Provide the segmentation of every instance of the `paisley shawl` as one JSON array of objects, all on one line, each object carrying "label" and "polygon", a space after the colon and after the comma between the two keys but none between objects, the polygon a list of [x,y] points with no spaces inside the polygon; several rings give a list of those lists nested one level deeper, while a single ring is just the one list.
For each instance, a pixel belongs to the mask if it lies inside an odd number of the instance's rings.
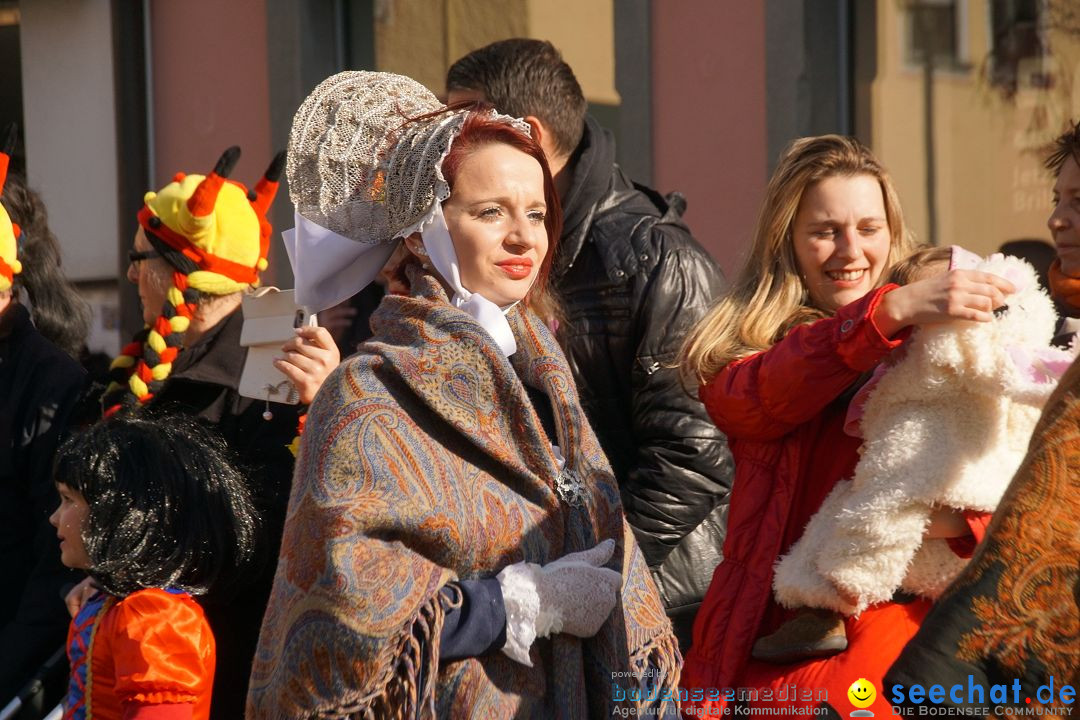
[{"label": "paisley shawl", "polygon": [[1020,705],[1027,696],[1035,703],[1037,689],[1053,680],[1055,705],[1060,705],[1059,690],[1066,684],[1076,687],[1080,681],[1080,362],[1073,363],[1048,401],[1034,433],[1027,454],[998,507],[985,538],[966,569],[939,600],[886,677],[886,684],[963,685],[965,691],[970,680],[977,685],[1006,684],[1011,703],[1013,681],[1021,683]]},{"label": "paisley shawl", "polygon": [[[581,408],[566,360],[550,332],[534,314],[516,307],[507,315],[519,348],[509,361],[474,319],[450,305],[440,284],[417,268],[411,270],[412,296],[387,295],[371,321],[376,335],[329,377],[310,411],[301,444],[278,568],[251,677],[247,717],[587,718],[611,715],[615,687],[636,688],[644,675],[661,691],[676,692],[681,659],[653,581],[623,516],[616,481]],[[531,669],[496,652],[439,665],[439,642],[444,610],[439,589],[454,579],[493,578],[505,565],[522,561],[544,564],[609,538],[618,543],[610,568],[621,568],[624,580],[620,603],[595,637],[584,640],[560,634],[533,644]],[[557,461],[521,380],[544,392],[551,401],[566,467],[585,483],[584,503],[567,504],[556,491]]]}]

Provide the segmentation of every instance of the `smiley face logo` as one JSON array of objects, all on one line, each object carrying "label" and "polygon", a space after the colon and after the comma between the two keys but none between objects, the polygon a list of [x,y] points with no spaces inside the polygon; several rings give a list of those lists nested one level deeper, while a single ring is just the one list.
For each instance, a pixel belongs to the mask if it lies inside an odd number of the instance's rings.
[{"label": "smiley face logo", "polygon": [[847,695],[852,705],[858,708],[867,708],[876,700],[876,687],[865,678],[860,678],[849,687]]}]

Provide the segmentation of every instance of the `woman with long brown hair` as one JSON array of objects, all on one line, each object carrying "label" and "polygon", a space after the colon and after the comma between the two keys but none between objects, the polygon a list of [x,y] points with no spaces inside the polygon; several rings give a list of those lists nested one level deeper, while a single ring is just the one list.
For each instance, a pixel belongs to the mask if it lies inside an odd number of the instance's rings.
[{"label": "woman with long brown hair", "polygon": [[[797,140],[787,150],[769,183],[750,255],[736,283],[687,340],[681,361],[685,375],[700,385],[699,393],[715,423],[727,434],[737,467],[724,555],[698,617],[683,682],[693,705],[714,706],[733,701],[814,705],[826,699],[844,714],[853,710],[846,691],[860,677],[876,685],[929,608],[928,600],[883,603],[846,622],[809,613],[784,639],[796,645],[779,651],[770,635],[793,616],[772,597],[773,564],[799,539],[807,522],[837,481],[850,476],[858,458],[859,440],[842,432],[848,404],[862,377],[903,341],[912,326],[957,319],[988,322],[1012,285],[987,273],[958,270],[900,287],[884,282],[890,267],[913,249],[889,175],[866,148],[850,138],[829,135]],[[872,709],[888,712],[888,703],[880,697]],[[759,688],[748,696],[729,688]]]}]

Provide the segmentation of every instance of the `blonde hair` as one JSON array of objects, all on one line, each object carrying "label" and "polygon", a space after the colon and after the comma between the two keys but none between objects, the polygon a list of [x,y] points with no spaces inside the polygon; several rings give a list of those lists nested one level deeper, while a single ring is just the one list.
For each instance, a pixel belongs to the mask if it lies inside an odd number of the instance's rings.
[{"label": "blonde hair", "polygon": [[889,253],[880,283],[895,260],[910,254],[913,243],[905,227],[900,203],[889,176],[868,148],[854,139],[836,134],[796,139],[785,151],[768,185],[756,225],[753,244],[736,281],[686,339],[680,353],[680,370],[685,380],[692,383],[706,383],[730,362],[770,347],[794,326],[831,315],[829,311],[813,306],[799,271],[792,241],[792,226],[804,192],[816,183],[828,177],[868,175],[877,179],[881,187],[891,238]]}]

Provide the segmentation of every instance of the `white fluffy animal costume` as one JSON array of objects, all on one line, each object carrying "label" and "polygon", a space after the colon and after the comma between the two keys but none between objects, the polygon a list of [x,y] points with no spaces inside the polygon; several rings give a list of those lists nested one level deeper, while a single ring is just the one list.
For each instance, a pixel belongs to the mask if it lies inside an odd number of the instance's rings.
[{"label": "white fluffy animal costume", "polygon": [[778,602],[789,607],[820,607],[851,615],[891,598],[897,589],[936,599],[967,563],[953,552],[944,539],[923,539],[934,508],[992,512],[1023,458],[1043,405],[1076,352],[1051,347],[1056,319],[1052,301],[1039,286],[1034,269],[1021,259],[996,254],[985,260],[955,247],[952,266],[972,268],[1005,277],[1017,288],[990,323],[960,321],[918,328],[869,393],[862,420],[863,447],[853,478],[837,484],[807,526],[803,536],[777,564],[773,586]]}]

